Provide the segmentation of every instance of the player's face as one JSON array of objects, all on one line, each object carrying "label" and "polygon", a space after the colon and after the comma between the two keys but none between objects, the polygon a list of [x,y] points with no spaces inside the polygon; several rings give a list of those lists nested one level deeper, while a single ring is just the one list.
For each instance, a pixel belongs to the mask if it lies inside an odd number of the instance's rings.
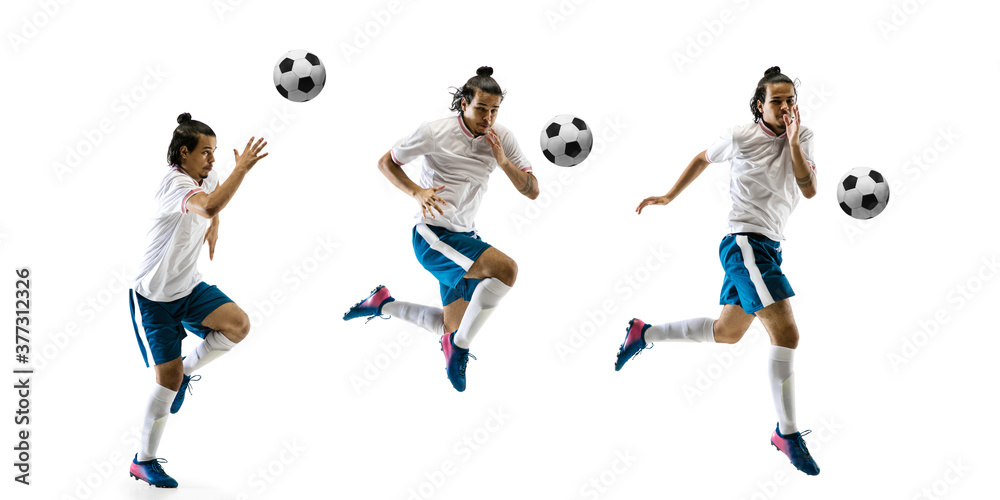
[{"label": "player's face", "polygon": [[766,93],[764,102],[758,101],[758,109],[762,112],[764,121],[771,129],[779,134],[785,130],[785,125],[782,116],[787,115],[791,116],[792,109],[795,104],[795,90],[793,85],[789,83],[775,83],[773,84],[766,84]]},{"label": "player's face", "polygon": [[200,135],[198,144],[193,151],[187,151],[186,147],[181,147],[181,167],[191,176],[198,179],[206,179],[215,161],[214,154],[217,142],[215,136]]},{"label": "player's face", "polygon": [[485,93],[477,91],[470,104],[463,100],[463,117],[466,125],[476,136],[483,135],[492,127],[495,122],[498,112],[502,96],[498,95]]}]

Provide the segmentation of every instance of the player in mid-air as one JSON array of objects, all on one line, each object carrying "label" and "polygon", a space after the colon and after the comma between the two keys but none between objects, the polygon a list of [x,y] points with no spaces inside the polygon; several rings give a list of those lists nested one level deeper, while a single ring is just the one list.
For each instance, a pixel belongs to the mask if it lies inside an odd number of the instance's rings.
[{"label": "player in mid-air", "polygon": [[816,194],[816,176],[812,148],[812,132],[801,125],[794,82],[772,66],[758,83],[750,105],[755,121],[728,130],[706,150],[696,155],[667,195],[644,198],[635,211],[640,214],[646,206],[669,204],[712,163],[730,162],[732,210],[729,216],[729,233],[720,244],[720,256],[725,272],[720,301],[723,306],[719,319],[699,318],[652,326],[637,318],[631,319],[615,365],[616,370],[655,341],[684,341],[734,343],[740,340],[756,316],[761,320],[770,337],[769,378],[778,418],[777,427],[771,438],[772,444],[787,456],[795,467],[809,475],[817,475],[819,470],[796,426],[792,362],[799,335],[788,298],[795,295],[780,267],[782,260],[780,243],[787,218],[797,204],[800,195],[810,198]]},{"label": "player in mid-air", "polygon": [[[533,200],[540,193],[530,164],[520,150],[513,134],[495,122],[505,93],[492,77],[492,67],[479,67],[477,74],[454,92],[451,108],[457,115],[423,124],[408,137],[399,141],[378,162],[379,169],[393,185],[414,199],[420,207],[412,233],[413,248],[418,260],[439,282],[443,308],[396,301],[385,286],[378,286],[369,296],[352,307],[343,319],[389,315],[406,320],[441,336],[441,348],[444,354],[448,378],[456,390],[464,392],[470,343],[514,283],[518,272],[515,261],[479,238],[474,221],[486,190],[490,174],[499,167],[518,191]],[[420,175],[415,184],[400,166],[419,161]]]},{"label": "player in mid-air", "polygon": [[[188,112],[179,116],[168,151],[168,166],[156,194],[152,226],[147,235],[146,251],[134,284],[135,300],[130,289],[130,306],[136,336],[147,367],[149,362],[135,319],[134,301],[138,303],[144,333],[153,360],[156,382],[147,403],[141,433],[141,447],[130,466],[130,475],[153,486],[171,488],[179,484],[165,472],[160,464],[166,461],[155,456],[169,414],[179,411],[191,381],[201,377],[193,373],[230,350],[248,335],[250,324],[247,314],[219,289],[202,281],[196,265],[202,244],[208,243],[209,257],[213,258],[219,230],[219,213],[224,209],[256,162],[268,154],[260,154],[266,143],[261,139],[248,142],[242,154],[234,150],[235,168],[222,185],[213,169],[216,138],[214,131],[204,123],[192,119]],[[181,344],[187,329],[203,340],[185,357],[181,357]]]}]

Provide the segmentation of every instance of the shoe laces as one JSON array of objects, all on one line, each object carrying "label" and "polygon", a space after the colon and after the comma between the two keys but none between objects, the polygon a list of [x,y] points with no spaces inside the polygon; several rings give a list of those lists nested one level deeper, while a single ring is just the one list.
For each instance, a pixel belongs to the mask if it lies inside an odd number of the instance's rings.
[{"label": "shoe laces", "polygon": [[803,436],[811,433],[811,430],[806,430],[801,432],[800,432],[798,436],[794,441],[804,456],[809,457],[810,454],[804,443]]},{"label": "shoe laces", "polygon": [[459,352],[459,371],[460,375],[465,376],[468,361],[470,357],[477,360],[476,356],[466,351],[465,353]]},{"label": "shoe laces", "polygon": [[373,319],[377,317],[386,320],[391,318],[391,316],[383,314],[375,314],[368,317],[367,318],[365,324],[366,324]]},{"label": "shoe laces", "polygon": [[188,384],[186,389],[189,394],[193,394],[193,389],[191,383],[197,381],[201,380],[201,375],[191,375],[188,381]]},{"label": "shoe laces", "polygon": [[154,473],[166,475],[165,471],[163,469],[160,465],[160,463],[167,463],[169,460],[162,458],[155,458],[150,461],[149,467]]},{"label": "shoe laces", "polygon": [[[646,345],[638,350],[631,356],[626,361],[630,360],[638,355],[642,352],[647,349],[653,349],[653,343],[646,343]],[[625,343],[623,342],[618,352],[619,357],[624,351]]]}]

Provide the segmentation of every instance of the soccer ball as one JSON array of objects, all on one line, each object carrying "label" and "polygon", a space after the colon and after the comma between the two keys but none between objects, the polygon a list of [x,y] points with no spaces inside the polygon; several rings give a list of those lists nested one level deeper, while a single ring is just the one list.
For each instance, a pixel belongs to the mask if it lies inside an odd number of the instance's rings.
[{"label": "soccer ball", "polygon": [[326,77],[325,67],[317,56],[304,50],[292,50],[283,55],[274,67],[273,76],[274,85],[279,93],[284,97],[294,102],[304,102],[316,97],[324,87]]},{"label": "soccer ball", "polygon": [[590,153],[593,143],[593,136],[591,131],[583,120],[572,115],[564,114],[555,117],[546,124],[541,133],[540,144],[544,156],[551,162],[559,166],[566,167],[574,166],[585,160]]},{"label": "soccer ball", "polygon": [[885,208],[888,202],[890,193],[888,184],[880,173],[874,170],[866,168],[854,168],[843,177],[838,185],[837,197],[841,208],[850,216],[857,219],[870,219],[880,214]]}]

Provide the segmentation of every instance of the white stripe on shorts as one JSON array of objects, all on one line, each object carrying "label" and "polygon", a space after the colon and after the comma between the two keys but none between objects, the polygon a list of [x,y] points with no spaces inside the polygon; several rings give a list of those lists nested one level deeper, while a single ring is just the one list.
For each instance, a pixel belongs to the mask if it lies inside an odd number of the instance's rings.
[{"label": "white stripe on shorts", "polygon": [[441,241],[439,237],[424,223],[420,223],[416,225],[417,232],[422,236],[432,249],[440,253],[467,271],[471,268],[474,262],[460,252],[449,245]]},{"label": "white stripe on shorts", "polygon": [[755,262],[753,250],[746,235],[736,235],[736,241],[741,250],[744,261],[744,265],[747,269],[751,280],[760,299],[763,307],[767,307],[775,302],[763,280],[762,275]]}]

